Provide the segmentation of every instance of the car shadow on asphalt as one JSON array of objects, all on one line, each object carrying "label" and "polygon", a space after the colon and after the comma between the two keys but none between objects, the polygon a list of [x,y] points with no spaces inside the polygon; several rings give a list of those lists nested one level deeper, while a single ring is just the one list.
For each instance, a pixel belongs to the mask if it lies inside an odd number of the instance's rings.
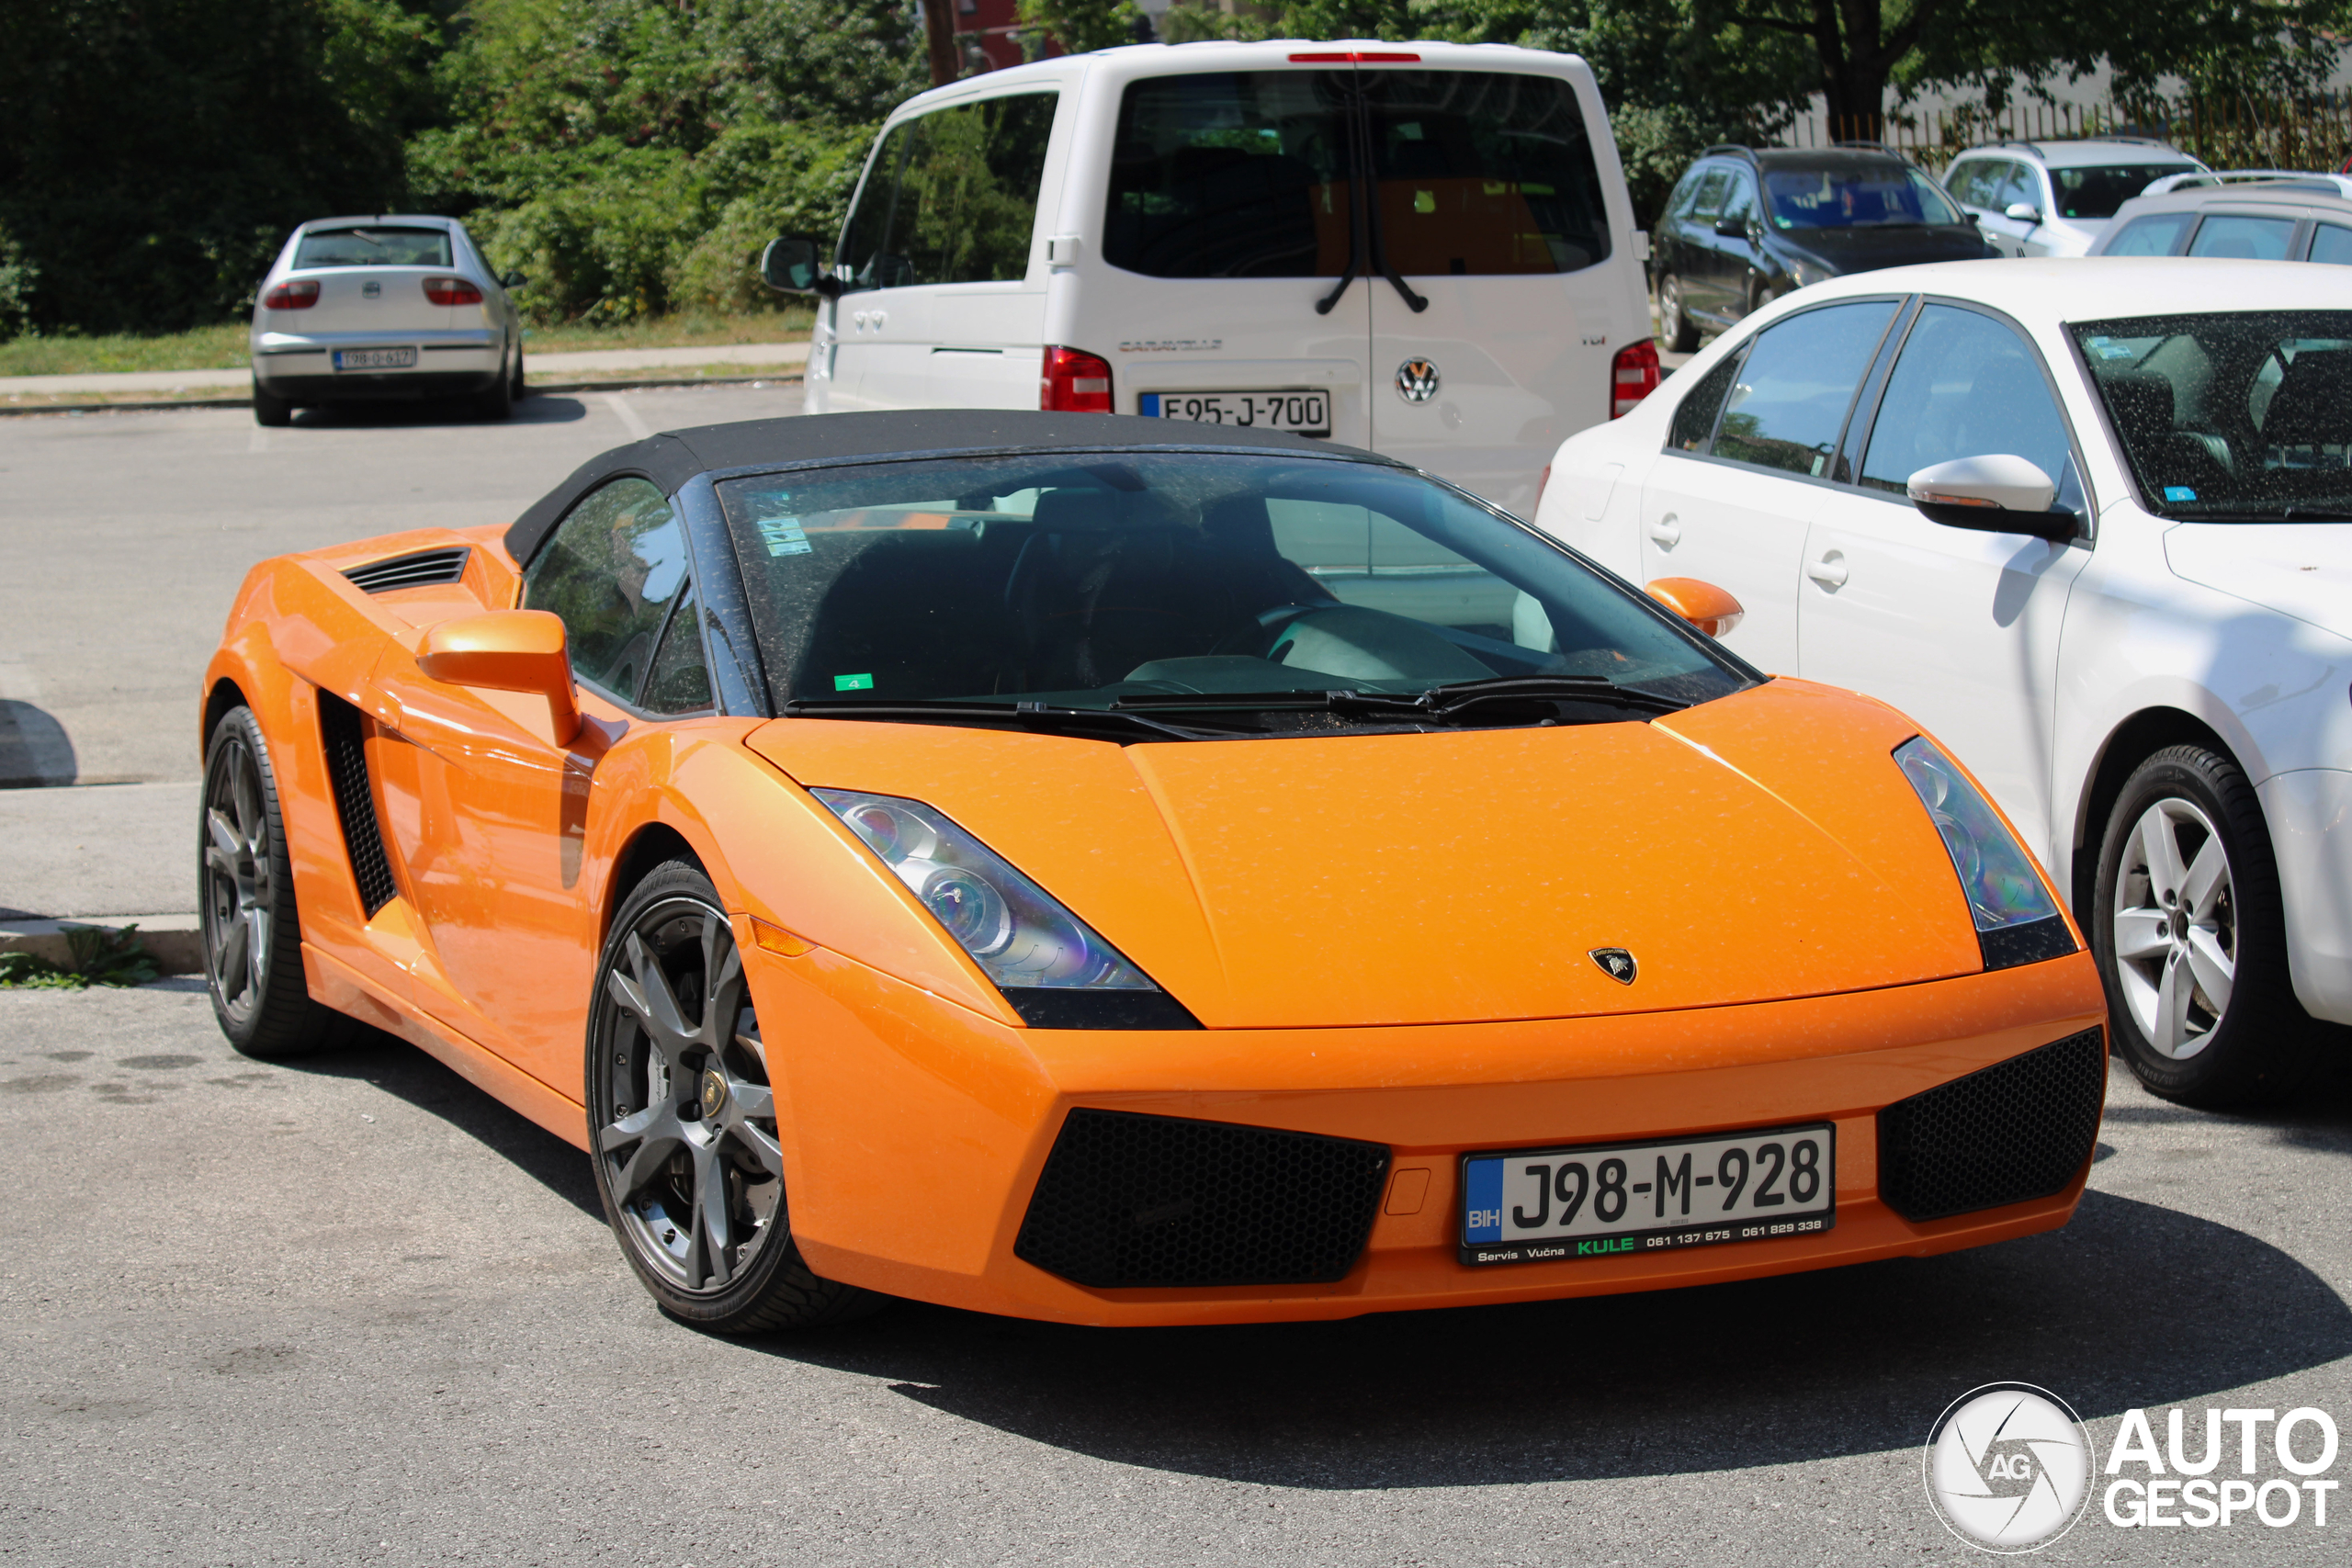
[{"label": "car shadow on asphalt", "polygon": [[455,401],[381,401],[306,406],[296,412],[291,429],[413,428],[417,427],[574,423],[586,417],[589,410],[580,398],[562,394],[535,393],[515,403],[506,421],[489,421],[473,412],[465,403]]},{"label": "car shadow on asphalt", "polygon": [[[499,1101],[415,1045],[354,1021],[339,1043],[309,1055],[277,1060],[274,1066],[319,1076],[359,1079],[435,1117],[469,1135],[603,1227],[605,1222],[588,1160],[578,1148]],[[624,1267],[616,1252],[615,1265]]]},{"label": "car shadow on asphalt", "polygon": [[771,1355],[880,1379],[904,1398],[1024,1438],[1115,1462],[1223,1479],[1321,1490],[1465,1485],[1664,1474],[1775,1465],[1916,1447],[1951,1400],[1983,1382],[2024,1380],[2055,1391],[2086,1418],[2175,1404],[2328,1364],[2352,1354],[2352,1310],[2324,1280],[2289,1255],[2245,1233],[2133,1199],[2092,1191],[2067,1230],[1964,1253],[1679,1291],[1509,1306],[1382,1314],[1329,1324],[1155,1330],[1081,1330],[904,1303],[851,1328],[758,1341]]}]

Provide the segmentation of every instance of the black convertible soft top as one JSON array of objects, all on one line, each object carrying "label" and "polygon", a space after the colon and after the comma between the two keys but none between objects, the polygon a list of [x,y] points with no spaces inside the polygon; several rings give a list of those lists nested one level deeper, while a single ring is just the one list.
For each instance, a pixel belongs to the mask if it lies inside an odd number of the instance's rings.
[{"label": "black convertible soft top", "polygon": [[1136,416],[980,410],[913,410],[790,417],[722,423],[665,432],[607,451],[588,462],[522,514],[505,534],[506,547],[516,563],[526,563],[573,503],[609,478],[639,475],[671,495],[699,473],[774,463],[842,462],[907,455],[1068,449],[1268,449],[1389,462],[1367,451],[1283,433]]}]

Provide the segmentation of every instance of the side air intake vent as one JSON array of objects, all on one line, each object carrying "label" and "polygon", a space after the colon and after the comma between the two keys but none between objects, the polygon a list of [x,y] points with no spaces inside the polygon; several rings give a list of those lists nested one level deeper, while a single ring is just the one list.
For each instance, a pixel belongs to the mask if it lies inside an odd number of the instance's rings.
[{"label": "side air intake vent", "polygon": [[318,692],[324,754],[349,859],[367,915],[370,919],[396,896],[396,889],[383,845],[365,756],[363,716],[354,705],[324,691]]},{"label": "side air intake vent", "polygon": [[345,576],[366,592],[378,593],[398,589],[459,581],[470,554],[470,547],[455,547],[422,551],[365,564],[346,570]]},{"label": "side air intake vent", "polygon": [[2101,1115],[2108,1062],[2102,1032],[2093,1028],[1890,1105],[1878,1115],[1880,1190],[1883,1200],[1908,1221],[1921,1222],[2049,1196],[2067,1187],[2092,1155]]},{"label": "side air intake vent", "polygon": [[1382,1145],[1247,1126],[1080,1108],[1069,1112],[1046,1163],[1013,1249],[1018,1258],[1080,1284],[1096,1288],[1263,1285],[1338,1281],[1351,1270],[1369,1235],[1390,1154]]}]

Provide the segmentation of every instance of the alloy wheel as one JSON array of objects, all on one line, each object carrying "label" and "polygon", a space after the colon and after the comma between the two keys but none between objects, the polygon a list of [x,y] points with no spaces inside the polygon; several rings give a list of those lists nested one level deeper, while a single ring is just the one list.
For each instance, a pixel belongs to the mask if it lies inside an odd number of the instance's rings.
[{"label": "alloy wheel", "polygon": [[230,732],[216,749],[203,789],[202,901],[209,976],[216,995],[233,1021],[249,1019],[267,991],[273,943],[274,893],[269,828],[259,766],[244,736]]},{"label": "alloy wheel", "polygon": [[2132,828],[2115,882],[2111,914],[2114,965],[2124,1002],[2149,1044],[2162,1056],[2181,1060],[2197,1055],[2211,1043],[2230,1004],[2238,964],[2237,919],[2232,868],[2215,825],[2195,803],[2170,795],[2152,803]]},{"label": "alloy wheel", "polygon": [[722,912],[690,897],[662,898],[639,914],[606,967],[597,1006],[597,1155],[623,1235],[642,1261],[676,1290],[697,1294],[724,1292],[779,1231],[783,1167],[763,1050],[729,923]]}]

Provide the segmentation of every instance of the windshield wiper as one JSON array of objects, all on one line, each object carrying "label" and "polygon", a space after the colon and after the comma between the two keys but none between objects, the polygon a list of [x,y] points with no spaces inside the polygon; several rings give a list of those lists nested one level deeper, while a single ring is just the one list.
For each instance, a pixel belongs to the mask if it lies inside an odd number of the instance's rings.
[{"label": "windshield wiper", "polygon": [[906,699],[789,699],[782,707],[784,716],[884,719],[912,722],[979,723],[1064,734],[1094,734],[1102,739],[1195,740],[1222,734],[1155,720],[1137,713],[1023,702],[967,702]]},{"label": "windshield wiper", "polygon": [[1586,702],[1657,714],[1678,712],[1690,705],[1682,701],[1619,685],[1602,677],[1555,675],[1498,676],[1448,683],[1409,695],[1348,689],[1232,694],[1139,694],[1116,699],[1112,711],[1152,710],[1193,713],[1289,711],[1328,711],[1345,716],[1414,722],[1448,723],[1496,705]]}]

